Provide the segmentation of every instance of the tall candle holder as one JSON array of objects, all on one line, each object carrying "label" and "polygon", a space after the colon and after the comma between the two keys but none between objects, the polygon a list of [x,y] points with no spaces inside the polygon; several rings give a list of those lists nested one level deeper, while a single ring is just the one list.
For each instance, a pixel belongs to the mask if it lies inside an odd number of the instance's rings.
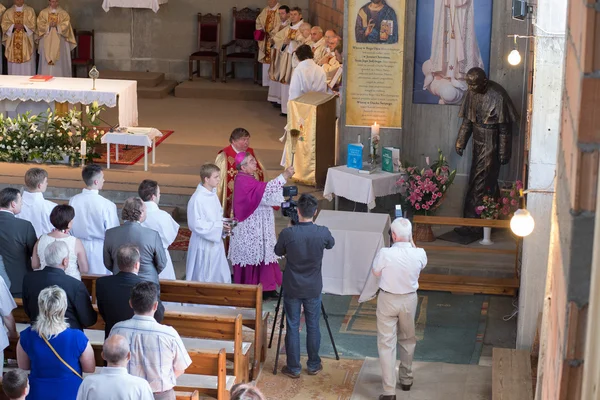
[{"label": "tall candle holder", "polygon": [[94,65],[90,71],[89,72],[89,77],[93,79],[93,86],[92,90],[96,90],[96,86],[95,85],[96,79],[98,79],[100,75],[100,74],[95,65]]}]

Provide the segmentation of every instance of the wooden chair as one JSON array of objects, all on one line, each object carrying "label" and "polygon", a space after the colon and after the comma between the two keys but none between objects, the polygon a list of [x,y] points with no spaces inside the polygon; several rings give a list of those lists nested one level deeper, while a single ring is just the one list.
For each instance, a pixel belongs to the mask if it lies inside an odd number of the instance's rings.
[{"label": "wooden chair", "polygon": [[198,13],[197,18],[197,51],[189,56],[189,80],[192,80],[194,72],[193,69],[193,64],[196,60],[197,76],[200,76],[200,61],[210,61],[212,64],[212,81],[214,82],[219,76],[219,60],[220,38],[221,14],[214,15],[212,14],[204,14]]},{"label": "wooden chair", "polygon": [[[235,79],[235,62],[253,63],[254,75],[254,82],[258,83],[258,76],[259,64],[257,59],[258,55],[258,50],[254,35],[256,19],[260,13],[260,9],[256,9],[244,8],[238,11],[236,7],[233,7],[233,40],[222,46],[222,81],[226,82],[227,75],[231,75]],[[231,61],[231,72],[227,74],[227,63]],[[228,52],[232,46],[234,51]]]},{"label": "wooden chair", "polygon": [[72,54],[72,73],[73,77],[77,77],[77,66],[86,66],[86,72],[85,77],[87,77],[87,73],[91,67],[95,64],[95,30],[87,31],[80,31],[74,30],[77,46]]}]

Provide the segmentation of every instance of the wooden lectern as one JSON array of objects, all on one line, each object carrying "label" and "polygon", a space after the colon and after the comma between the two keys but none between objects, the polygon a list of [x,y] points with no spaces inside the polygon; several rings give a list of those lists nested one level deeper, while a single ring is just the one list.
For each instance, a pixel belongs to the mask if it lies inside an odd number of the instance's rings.
[{"label": "wooden lectern", "polygon": [[328,168],[335,166],[336,140],[336,95],[317,92],[310,92],[290,101],[288,105],[288,119],[286,127],[285,158],[285,168],[293,164],[295,169],[293,180],[302,184],[318,187],[324,187]]}]

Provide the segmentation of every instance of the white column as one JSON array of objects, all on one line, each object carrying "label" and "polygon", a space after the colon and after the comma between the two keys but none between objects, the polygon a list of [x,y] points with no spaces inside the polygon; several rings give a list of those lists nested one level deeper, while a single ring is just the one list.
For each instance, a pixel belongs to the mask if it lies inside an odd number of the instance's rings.
[{"label": "white column", "polygon": [[[540,0],[535,10],[534,27],[535,36],[534,73],[531,130],[531,142],[529,158],[529,170],[528,189],[554,190],[562,98],[567,2],[563,0]],[[524,239],[522,260],[517,335],[517,349],[530,349],[535,337],[538,316],[542,312],[548,263],[550,240],[553,194],[531,193],[527,195],[527,208],[535,219],[535,228],[532,234]],[[518,44],[524,44],[523,39],[518,39]]]}]

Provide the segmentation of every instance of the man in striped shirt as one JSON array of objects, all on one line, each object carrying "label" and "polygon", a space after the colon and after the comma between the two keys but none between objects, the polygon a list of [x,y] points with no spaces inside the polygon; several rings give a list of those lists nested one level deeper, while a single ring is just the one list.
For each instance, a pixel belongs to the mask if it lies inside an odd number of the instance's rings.
[{"label": "man in striped shirt", "polygon": [[130,347],[131,357],[128,367],[129,374],[146,379],[152,388],[155,400],[176,400],[175,393],[173,389],[176,385],[176,379],[185,372],[186,368],[191,364],[191,360],[179,335],[173,327],[160,324],[153,317],[158,305],[158,290],[155,284],[148,282],[140,282],[133,287],[130,300],[130,304],[135,313],[132,319],[117,323],[112,329],[110,335],[120,335],[126,338]]}]

